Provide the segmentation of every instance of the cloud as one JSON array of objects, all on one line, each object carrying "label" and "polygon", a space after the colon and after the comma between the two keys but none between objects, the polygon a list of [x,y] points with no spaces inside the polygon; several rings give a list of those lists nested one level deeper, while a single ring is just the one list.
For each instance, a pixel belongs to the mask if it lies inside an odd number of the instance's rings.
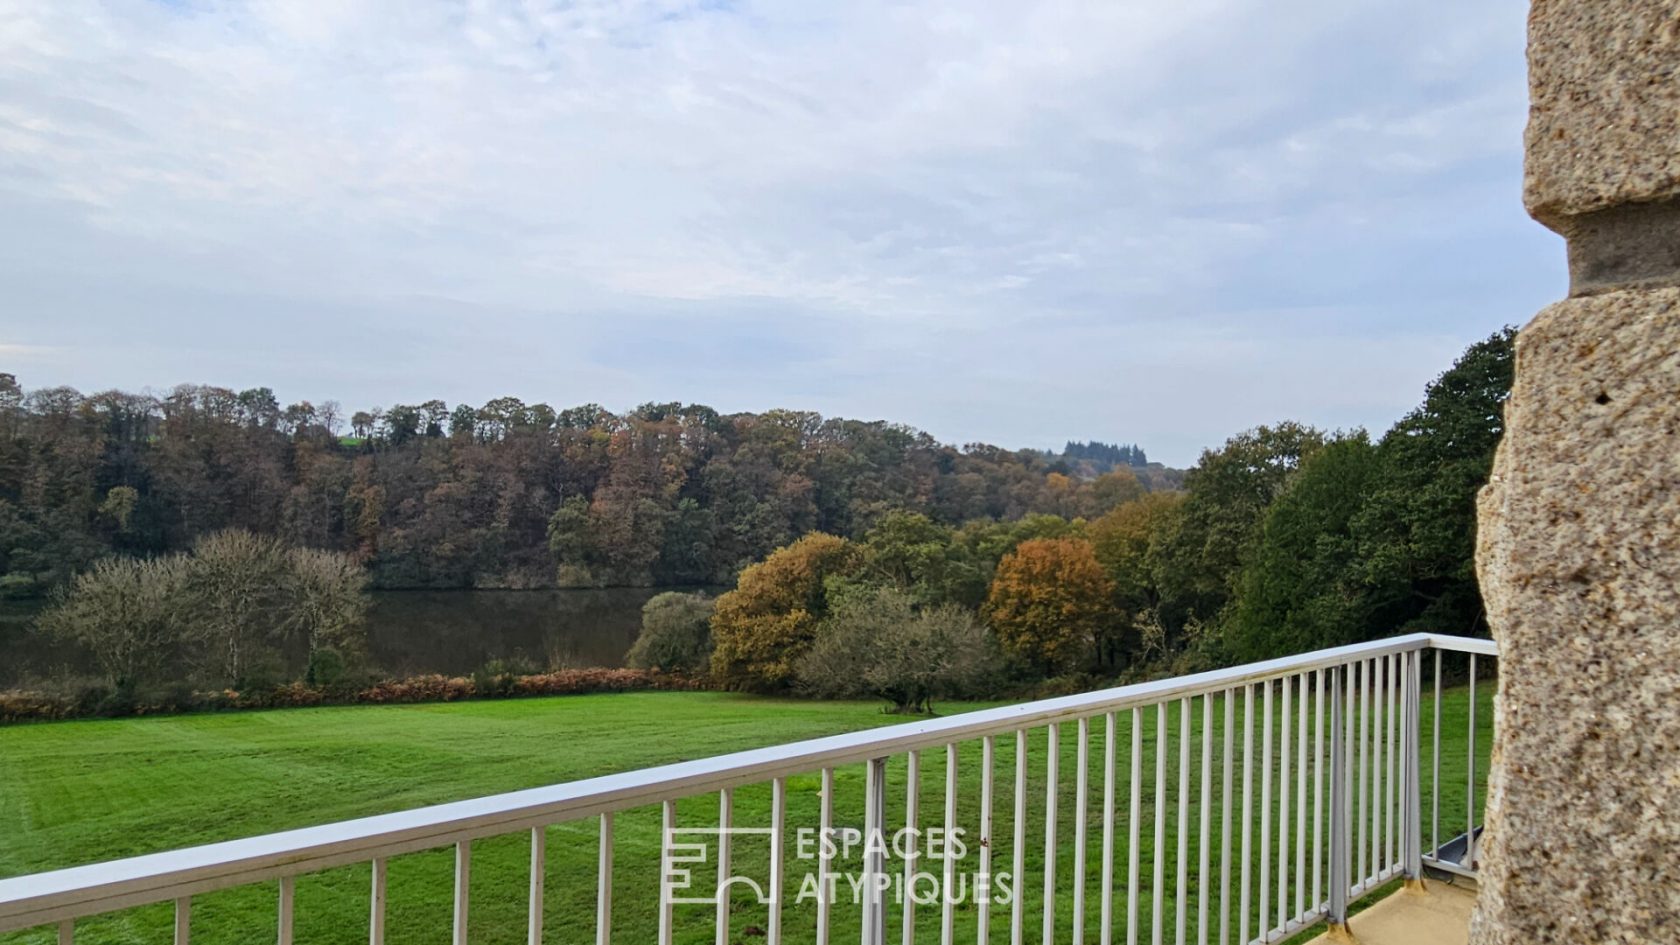
[{"label": "cloud", "polygon": [[554,402],[690,399],[734,410],[789,405],[913,422],[946,439],[1044,445],[1063,436],[1139,440],[1178,463],[1269,411],[1329,425],[1387,424],[1464,343],[1526,316],[1562,288],[1557,247],[1519,209],[1523,3],[1164,0],[1120,4],[865,0],[844,4],[582,0],[99,3],[0,1],[0,215],[0,279],[15,287],[0,332],[34,346],[74,345],[77,355],[26,373],[24,383],[145,386],[192,380],[277,387],[284,396],[373,404],[435,396],[481,401],[504,392]]}]

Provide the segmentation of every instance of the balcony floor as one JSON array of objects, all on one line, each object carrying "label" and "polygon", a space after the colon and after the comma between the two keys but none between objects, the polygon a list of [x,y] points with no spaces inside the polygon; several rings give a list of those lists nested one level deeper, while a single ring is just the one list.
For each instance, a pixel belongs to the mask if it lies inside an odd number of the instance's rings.
[{"label": "balcony floor", "polygon": [[[1349,928],[1357,945],[1466,945],[1471,912],[1476,896],[1474,885],[1463,881],[1457,886],[1441,881],[1427,881],[1424,891],[1401,890],[1349,918]],[[1340,945],[1344,941],[1326,934],[1314,939],[1309,945]]]}]

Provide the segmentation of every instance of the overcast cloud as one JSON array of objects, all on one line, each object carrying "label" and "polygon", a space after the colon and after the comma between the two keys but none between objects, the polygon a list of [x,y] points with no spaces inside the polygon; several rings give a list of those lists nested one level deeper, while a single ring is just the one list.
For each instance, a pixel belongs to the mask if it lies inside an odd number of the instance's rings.
[{"label": "overcast cloud", "polygon": [[437,397],[476,404],[503,393],[557,405],[693,400],[731,411],[784,406],[912,423],[947,441],[1054,447],[1067,438],[1135,441],[1175,465],[1252,424],[1291,417],[1329,427],[1387,427],[1463,346],[1563,294],[1562,245],[1521,213],[1520,135],[1525,113],[1523,0],[1172,0],[811,2],[282,0],[188,2],[0,0],[0,362],[29,386],[164,388],[182,381],[274,387],[282,400],[338,398],[348,409]]}]

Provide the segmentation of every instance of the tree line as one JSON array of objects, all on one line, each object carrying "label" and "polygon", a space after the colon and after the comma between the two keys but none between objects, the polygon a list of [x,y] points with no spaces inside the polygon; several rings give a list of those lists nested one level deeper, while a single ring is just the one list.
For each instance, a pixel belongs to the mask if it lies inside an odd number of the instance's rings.
[{"label": "tree line", "polygon": [[1292,422],[1254,428],[1204,452],[1177,490],[1132,493],[1097,515],[1029,514],[1010,522],[972,520],[955,526],[914,510],[895,509],[855,538],[812,531],[743,570],[734,588],[713,601],[701,595],[663,595],[649,604],[633,664],[708,675],[716,686],[750,691],[879,696],[902,710],[925,708],[934,696],[997,695],[1024,687],[1082,689],[1115,678],[1202,669],[1420,630],[1485,636],[1486,624],[1473,564],[1476,494],[1489,475],[1512,379],[1515,331],[1507,329],[1473,345],[1425,390],[1423,402],[1374,442],[1364,430],[1327,432]]},{"label": "tree line", "polygon": [[63,387],[25,390],[12,375],[0,374],[0,596],[40,596],[107,555],[145,558],[188,550],[202,537],[232,528],[274,539],[285,547],[341,551],[365,565],[373,587],[555,587],[731,582],[741,568],[812,530],[858,538],[894,510],[914,510],[945,524],[1043,514],[1093,518],[1139,493],[1176,487],[1179,476],[1126,447],[1128,463],[1091,475],[1088,456],[1060,457],[981,444],[953,447],[905,425],[832,418],[791,410],[728,414],[694,404],[647,404],[622,414],[592,404],[560,410],[503,396],[478,407],[431,401],[351,413],[330,402],[281,405],[271,390],[184,385],[160,395],[111,391],[88,395]]}]

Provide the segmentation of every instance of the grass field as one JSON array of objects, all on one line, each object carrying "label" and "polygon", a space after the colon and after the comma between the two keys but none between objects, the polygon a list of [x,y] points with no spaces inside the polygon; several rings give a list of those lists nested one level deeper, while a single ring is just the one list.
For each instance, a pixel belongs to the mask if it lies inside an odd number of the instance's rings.
[{"label": "grass field", "polygon": [[[711,693],[636,693],[413,706],[365,706],[32,725],[0,729],[0,877],[16,875],[552,783],[747,748],[901,722],[870,703],[814,703]],[[473,942],[524,942],[529,838],[518,834],[474,843],[470,929]],[[592,820],[549,827],[545,942],[592,942],[597,824]],[[394,858],[389,865],[388,942],[449,942],[453,854],[443,849]],[[660,815],[652,808],[621,813],[616,820],[614,941],[640,944],[654,940]],[[296,894],[297,942],[365,943],[370,868],[364,864],[299,878]],[[266,884],[206,894],[193,900],[193,941],[207,943],[261,943],[275,940],[274,887]],[[1027,940],[1036,940],[1041,921],[1047,738],[1041,730],[1030,740],[1025,895]],[[1454,834],[1464,819],[1466,696],[1454,690],[1443,697],[1442,835]],[[1060,738],[1057,909],[1061,937],[1071,930],[1076,728],[1066,724]],[[172,908],[160,905],[85,920],[76,927],[78,943],[169,942]],[[1091,723],[1086,928],[1092,942],[1098,928],[1103,721]],[[1145,712],[1139,936],[1149,940],[1154,818],[1154,711]],[[1115,920],[1124,941],[1131,719],[1119,716]],[[994,870],[1007,870],[1012,853],[1014,745],[1000,739],[996,767]],[[960,748],[958,823],[969,832],[970,853],[958,872],[976,868],[980,744]],[[1171,714],[1164,883],[1166,924],[1171,928],[1175,909],[1178,716]],[[836,770],[836,826],[862,826],[863,769],[854,765]],[[939,825],[944,807],[944,752],[921,756],[922,824]],[[788,828],[818,823],[819,777],[790,779]],[[1196,941],[1199,774],[1191,779],[1188,921]],[[739,827],[768,824],[769,787],[737,790],[734,811]],[[713,941],[712,906],[678,908],[678,942]],[[763,909],[742,895],[732,902],[732,941],[751,942],[765,923]],[[906,765],[901,757],[889,766],[887,819],[893,827],[903,822]],[[699,827],[717,822],[715,795],[680,802],[679,823]],[[814,909],[807,903],[788,906],[787,940],[810,941]],[[744,840],[736,846],[738,873],[765,875],[767,850]],[[835,910],[834,942],[857,940],[856,909],[844,904]],[[1485,693],[1479,704],[1478,771],[1485,772],[1492,710]],[[922,940],[938,941],[938,905],[915,910]],[[958,940],[974,940],[976,907],[966,902],[956,908]],[[1219,874],[1219,783],[1215,778],[1211,840],[1215,891]],[[51,929],[0,936],[5,944],[53,942]],[[1202,704],[1193,713],[1192,770],[1200,772]],[[1007,940],[1009,908],[992,906],[993,940]],[[789,851],[789,895],[811,866]],[[1238,868],[1232,867],[1231,935],[1235,939]],[[901,915],[893,905],[886,921],[895,941]],[[1426,823],[1431,771],[1423,766]],[[1258,809],[1252,857],[1258,878]],[[1221,732],[1216,731],[1214,770],[1219,772]],[[1216,729],[1224,712],[1214,701]]]}]

